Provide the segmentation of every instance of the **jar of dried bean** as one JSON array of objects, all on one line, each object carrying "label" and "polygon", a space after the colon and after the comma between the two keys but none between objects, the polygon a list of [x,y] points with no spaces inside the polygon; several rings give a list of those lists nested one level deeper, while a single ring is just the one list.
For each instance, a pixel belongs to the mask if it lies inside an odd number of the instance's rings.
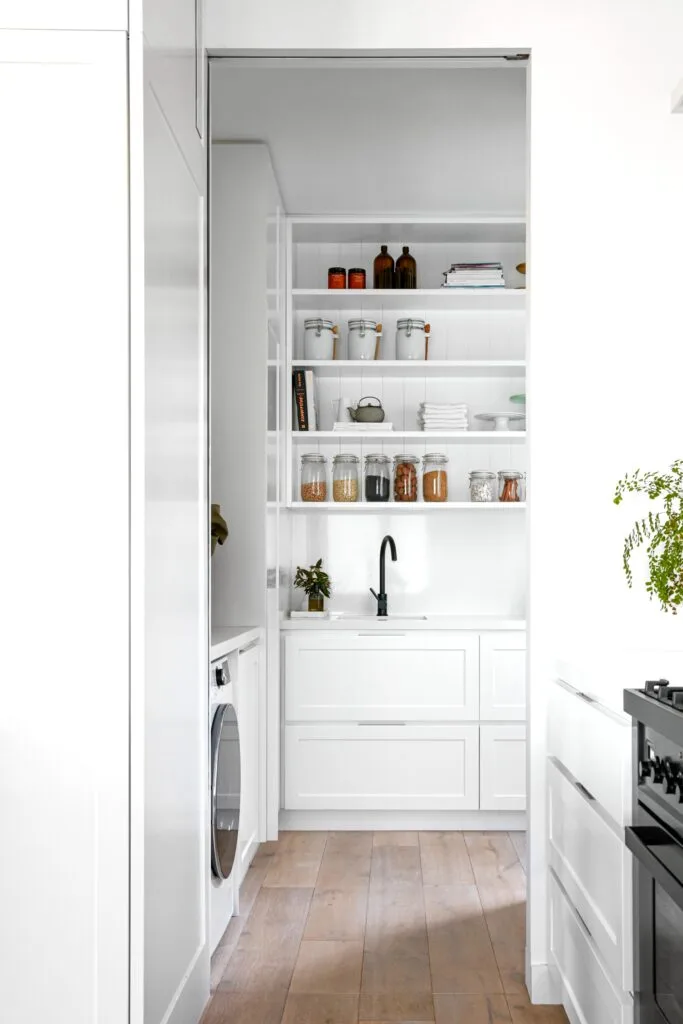
[{"label": "jar of dried bean", "polygon": [[494,502],[497,496],[496,479],[496,474],[488,471],[473,471],[469,473],[470,500],[473,502]]},{"label": "jar of dried bean", "polygon": [[499,471],[498,476],[498,500],[501,502],[523,502],[526,498],[526,481],[524,472],[516,471]]},{"label": "jar of dried bean", "polygon": [[394,466],[394,501],[399,502],[416,502],[418,490],[418,474],[419,458],[415,455],[395,455]]},{"label": "jar of dried bean", "polygon": [[327,466],[325,456],[317,453],[302,454],[301,461],[301,481],[300,486],[301,500],[305,502],[324,502],[327,497]]},{"label": "jar of dried bean", "polygon": [[381,454],[368,454],[365,460],[365,501],[370,502],[388,502],[390,495],[390,483],[391,473],[389,456]]},{"label": "jar of dried bean", "polygon": [[448,458],[445,454],[434,453],[423,456],[423,501],[428,502],[446,502],[448,498]]},{"label": "jar of dried bean", "polygon": [[333,461],[333,498],[335,502],[357,502],[359,495],[359,457],[352,454],[338,454]]}]

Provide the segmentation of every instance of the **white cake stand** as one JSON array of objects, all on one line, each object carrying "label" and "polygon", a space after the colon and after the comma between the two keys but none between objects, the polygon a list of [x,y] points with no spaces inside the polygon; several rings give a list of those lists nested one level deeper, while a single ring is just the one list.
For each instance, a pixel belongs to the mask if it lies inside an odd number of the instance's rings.
[{"label": "white cake stand", "polygon": [[484,413],[476,414],[474,418],[486,422],[493,422],[495,431],[509,431],[511,423],[521,422],[525,420],[525,415],[507,412],[497,412],[493,413]]}]

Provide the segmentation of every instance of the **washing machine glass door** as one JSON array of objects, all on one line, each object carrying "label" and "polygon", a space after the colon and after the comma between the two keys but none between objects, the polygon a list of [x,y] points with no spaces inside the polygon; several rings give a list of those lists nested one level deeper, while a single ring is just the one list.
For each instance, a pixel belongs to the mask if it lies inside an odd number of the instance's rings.
[{"label": "washing machine glass door", "polygon": [[213,719],[211,734],[211,755],[212,777],[211,797],[212,803],[212,871],[218,879],[227,879],[232,869],[236,854],[240,811],[240,794],[241,790],[239,733],[236,713],[232,704],[218,706]]}]

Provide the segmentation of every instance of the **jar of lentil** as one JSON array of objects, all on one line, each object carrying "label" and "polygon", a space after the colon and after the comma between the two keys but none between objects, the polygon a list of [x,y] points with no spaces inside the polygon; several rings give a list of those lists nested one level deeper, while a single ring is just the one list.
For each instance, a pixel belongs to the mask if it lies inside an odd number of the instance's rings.
[{"label": "jar of lentil", "polygon": [[359,494],[359,457],[352,454],[338,454],[333,461],[333,498],[335,502],[357,502]]},{"label": "jar of lentil", "polygon": [[388,456],[381,454],[371,454],[366,456],[365,465],[365,501],[370,502],[388,502],[390,495],[390,460]]},{"label": "jar of lentil", "polygon": [[448,458],[445,454],[433,453],[424,455],[423,464],[423,501],[428,502],[446,502],[448,498]]},{"label": "jar of lentil", "polygon": [[419,460],[417,456],[404,454],[395,456],[394,465],[394,501],[399,502],[417,502],[418,482],[417,484]]},{"label": "jar of lentil", "polygon": [[470,501],[474,502],[493,502],[497,499],[496,477],[495,473],[487,471],[472,471],[469,475]]},{"label": "jar of lentil", "polygon": [[317,453],[302,454],[301,461],[300,494],[303,502],[324,502],[327,498],[327,465],[325,456]]},{"label": "jar of lentil", "polygon": [[501,502],[523,502],[526,498],[526,480],[524,472],[514,471],[499,471],[498,476],[498,500]]}]

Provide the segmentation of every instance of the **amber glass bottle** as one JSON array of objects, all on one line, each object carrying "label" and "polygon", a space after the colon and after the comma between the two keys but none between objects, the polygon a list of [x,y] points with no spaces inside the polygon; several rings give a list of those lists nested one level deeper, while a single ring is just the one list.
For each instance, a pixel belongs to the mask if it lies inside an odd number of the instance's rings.
[{"label": "amber glass bottle", "polygon": [[402,254],[396,262],[395,279],[395,287],[401,289],[415,289],[417,286],[417,268],[416,261],[412,255],[410,255],[408,246],[404,246]]},{"label": "amber glass bottle", "polygon": [[388,245],[381,245],[381,252],[374,258],[374,289],[390,289],[394,287],[394,260],[388,252]]}]

